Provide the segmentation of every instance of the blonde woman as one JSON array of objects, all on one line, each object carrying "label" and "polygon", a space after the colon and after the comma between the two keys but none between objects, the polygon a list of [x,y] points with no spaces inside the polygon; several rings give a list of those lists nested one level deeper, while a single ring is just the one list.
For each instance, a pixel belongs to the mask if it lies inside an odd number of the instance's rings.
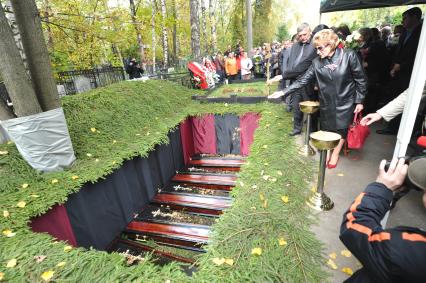
[{"label": "blonde woman", "polygon": [[339,39],[336,33],[330,29],[326,29],[317,33],[313,39],[314,45],[319,56],[313,60],[312,64],[303,76],[296,80],[292,85],[280,92],[269,96],[274,99],[281,96],[290,94],[308,84],[316,81],[319,88],[320,114],[321,129],[338,133],[342,136],[341,141],[328,158],[327,167],[331,169],[336,167],[339,158],[339,154],[344,144],[347,134],[349,125],[353,119],[353,115],[363,110],[363,102],[367,92],[367,80],[361,63],[357,55],[353,50],[338,48],[339,43]]}]

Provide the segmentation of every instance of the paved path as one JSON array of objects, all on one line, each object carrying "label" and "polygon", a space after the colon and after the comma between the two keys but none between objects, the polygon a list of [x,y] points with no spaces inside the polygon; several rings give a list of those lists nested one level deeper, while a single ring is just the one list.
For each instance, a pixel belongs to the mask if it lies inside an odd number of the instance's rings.
[{"label": "paved path", "polygon": [[[341,155],[338,165],[335,169],[326,169],[325,186],[325,192],[334,202],[335,206],[331,211],[325,212],[315,213],[319,219],[318,224],[312,227],[312,230],[325,245],[325,251],[327,256],[332,253],[336,253],[337,257],[334,261],[338,266],[337,270],[330,269],[326,270],[331,273],[330,282],[343,282],[349,276],[340,270],[344,267],[349,267],[354,271],[359,269],[360,265],[353,256],[347,257],[341,255],[341,251],[345,250],[345,248],[338,238],[341,221],[344,213],[358,194],[363,191],[368,184],[376,179],[379,164],[382,159],[389,159],[392,157],[396,136],[385,136],[376,134],[375,129],[384,127],[380,124],[372,127],[371,134],[367,140],[362,150],[358,151],[352,150],[348,157]],[[421,201],[421,193],[414,191],[399,201],[395,209],[391,212],[387,226],[390,227],[400,225],[421,227],[426,229],[426,209],[423,208]],[[302,145],[302,137],[298,137],[298,142]],[[318,153],[314,158],[319,159]],[[316,183],[316,175],[314,180]]]}]

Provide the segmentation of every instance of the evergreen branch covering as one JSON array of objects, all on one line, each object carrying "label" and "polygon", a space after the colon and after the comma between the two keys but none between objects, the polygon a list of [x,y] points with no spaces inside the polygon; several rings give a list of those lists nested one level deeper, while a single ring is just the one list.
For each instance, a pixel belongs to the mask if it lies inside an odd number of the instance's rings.
[{"label": "evergreen branch covering", "polygon": [[[326,274],[321,270],[323,264],[322,245],[309,230],[312,218],[304,203],[308,192],[313,163],[298,155],[293,141],[285,140],[286,132],[290,130],[290,118],[279,106],[266,103],[253,105],[200,104],[190,100],[195,91],[164,81],[148,81],[144,82],[123,82],[83,94],[63,98],[62,102],[77,160],[71,168],[63,172],[42,174],[36,172],[23,161],[13,144],[0,145],[0,278],[8,282],[41,282],[50,280],[76,282],[190,282],[324,282]],[[46,212],[56,204],[64,204],[71,193],[78,191],[85,182],[93,182],[104,178],[125,161],[137,156],[147,156],[155,145],[169,143],[167,133],[177,127],[186,117],[208,113],[220,114],[229,113],[242,114],[248,112],[257,112],[261,114],[260,126],[256,132],[250,155],[239,174],[238,184],[232,193],[235,198],[233,206],[222,215],[214,226],[207,253],[199,257],[198,272],[189,278],[176,262],[160,268],[147,257],[138,264],[130,266],[122,255],[70,247],[66,243],[57,241],[47,234],[33,233],[28,226],[30,219]]]}]

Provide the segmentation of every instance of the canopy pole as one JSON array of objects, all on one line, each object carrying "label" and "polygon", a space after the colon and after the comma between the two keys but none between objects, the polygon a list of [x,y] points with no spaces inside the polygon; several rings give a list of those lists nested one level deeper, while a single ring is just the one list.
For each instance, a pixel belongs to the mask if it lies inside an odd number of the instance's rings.
[{"label": "canopy pole", "polygon": [[422,29],[414,65],[407,95],[407,101],[403,113],[398,133],[395,147],[393,157],[396,158],[405,156],[411,137],[422,94],[426,79],[426,73],[424,70],[424,66],[426,66],[426,21],[423,21]]},{"label": "canopy pole", "polygon": [[319,16],[319,20],[318,24],[321,24],[322,20],[322,13],[320,12]]}]

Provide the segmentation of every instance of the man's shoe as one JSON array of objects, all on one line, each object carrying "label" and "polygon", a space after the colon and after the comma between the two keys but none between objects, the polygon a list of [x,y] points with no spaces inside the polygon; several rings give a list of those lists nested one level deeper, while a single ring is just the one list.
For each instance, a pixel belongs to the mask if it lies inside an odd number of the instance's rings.
[{"label": "man's shoe", "polygon": [[290,135],[288,136],[294,136],[302,134],[301,133],[301,131],[299,130],[294,130],[288,134]]},{"label": "man's shoe", "polygon": [[396,135],[397,133],[396,131],[385,128],[386,129],[382,129],[376,130],[377,135],[378,134],[387,135]]}]

